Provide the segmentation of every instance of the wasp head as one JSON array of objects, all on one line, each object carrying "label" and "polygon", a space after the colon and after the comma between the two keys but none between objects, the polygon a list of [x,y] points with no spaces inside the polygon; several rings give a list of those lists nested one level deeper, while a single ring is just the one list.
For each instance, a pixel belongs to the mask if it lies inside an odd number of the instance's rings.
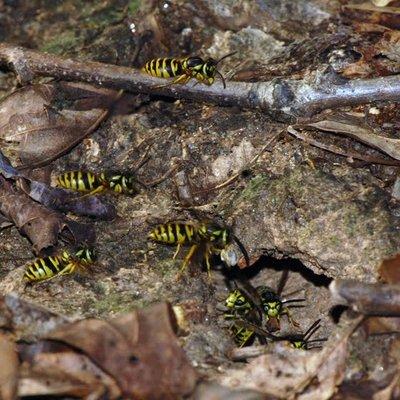
[{"label": "wasp head", "polygon": [[86,247],[81,247],[75,252],[75,256],[81,261],[85,263],[89,264],[93,263],[96,259],[96,255],[93,249]]},{"label": "wasp head", "polygon": [[130,195],[136,194],[138,191],[136,187],[136,181],[134,175],[130,174],[118,173],[112,173],[107,176],[108,186],[109,184],[110,189],[116,192],[125,194]]}]

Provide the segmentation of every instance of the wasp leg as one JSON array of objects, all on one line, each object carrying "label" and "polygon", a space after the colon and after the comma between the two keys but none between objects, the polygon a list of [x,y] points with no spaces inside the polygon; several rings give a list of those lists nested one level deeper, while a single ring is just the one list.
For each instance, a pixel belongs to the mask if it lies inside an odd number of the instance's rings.
[{"label": "wasp leg", "polygon": [[293,325],[295,327],[300,327],[300,324],[298,322],[294,320],[290,311],[287,307],[285,307],[282,312],[281,315],[286,315],[291,325]]},{"label": "wasp leg", "polygon": [[179,253],[180,251],[181,245],[180,242],[177,246],[177,248],[173,256],[173,259],[175,259]]},{"label": "wasp leg", "polygon": [[59,272],[56,276],[60,276],[70,274],[74,272],[77,266],[75,262],[70,262],[65,268]]},{"label": "wasp leg", "polygon": [[167,87],[174,84],[185,84],[192,78],[191,75],[185,74],[179,76],[172,81],[162,85],[158,85],[154,87],[155,89]]},{"label": "wasp leg", "polygon": [[173,80],[171,84],[186,84],[192,77],[192,76],[188,74],[183,74],[185,75],[182,75]]},{"label": "wasp leg", "polygon": [[[101,185],[92,191],[81,196],[78,198],[80,199],[84,198],[88,196],[95,195],[99,194],[106,190],[105,186]],[[75,199],[70,200],[72,201]]]},{"label": "wasp leg", "polygon": [[180,278],[184,272],[192,258],[195,252],[198,248],[198,245],[196,244],[192,246],[185,257],[180,270],[178,274],[177,279],[181,279]]},{"label": "wasp leg", "polygon": [[211,279],[211,270],[210,259],[209,259],[211,252],[211,250],[207,248],[206,250],[205,257],[206,262],[207,270],[208,279]]}]

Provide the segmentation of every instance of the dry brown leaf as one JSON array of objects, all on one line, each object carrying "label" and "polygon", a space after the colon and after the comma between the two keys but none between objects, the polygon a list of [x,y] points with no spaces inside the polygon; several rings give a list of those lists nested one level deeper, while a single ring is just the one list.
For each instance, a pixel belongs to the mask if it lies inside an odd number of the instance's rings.
[{"label": "dry brown leaf", "polygon": [[1,138],[5,141],[14,144],[24,166],[44,165],[64,154],[83,139],[87,134],[91,133],[106,116],[110,106],[117,97],[117,92],[106,89],[96,89],[89,85],[73,83],[57,82],[47,84],[27,86],[9,95],[0,105],[0,126]]},{"label": "dry brown leaf", "polygon": [[391,284],[400,283],[400,253],[393,258],[389,259],[383,261],[379,268],[379,273],[381,278],[383,282],[389,283]]},{"label": "dry brown leaf", "polygon": [[400,140],[385,137],[377,134],[371,129],[365,126],[361,126],[359,121],[349,116],[334,116],[328,119],[308,124],[306,126],[329,132],[333,132],[337,134],[341,134],[355,139],[369,146],[379,150],[400,161]]},{"label": "dry brown leaf", "polygon": [[27,340],[33,340],[44,335],[60,326],[71,322],[71,319],[65,317],[32,303],[28,302],[13,294],[8,294],[8,295],[0,297],[0,328],[4,330],[12,331],[14,336],[18,338],[23,338]]},{"label": "dry brown leaf", "polygon": [[312,351],[306,352],[288,348],[281,344],[276,345],[274,353],[263,355],[249,362],[247,366],[239,370],[229,370],[217,380],[220,384],[239,389],[252,389],[284,399],[295,399],[320,400],[329,399],[343,380],[347,351],[347,341],[362,319],[360,317],[345,323],[337,329],[321,351],[317,353]]},{"label": "dry brown leaf", "polygon": [[196,373],[178,343],[173,330],[174,319],[171,307],[163,303],[116,318],[110,322],[92,319],[77,322],[51,333],[48,339],[64,342],[80,350],[116,380],[124,396],[129,398],[152,399],[175,399],[191,393],[195,385],[197,378]]},{"label": "dry brown leaf", "polygon": [[6,180],[0,177],[0,212],[18,228],[20,232],[28,237],[32,243],[34,252],[38,254],[43,250],[56,245],[60,235],[65,239],[69,241],[81,243],[93,243],[95,238],[94,230],[93,226],[81,224],[75,221],[69,220],[59,213],[51,210],[35,202],[24,193],[16,189]]},{"label": "dry brown leaf", "polygon": [[348,4],[343,7],[345,8],[364,11],[377,12],[393,14],[399,14],[400,12],[400,8],[396,7],[378,6],[376,6],[370,3],[366,2],[365,3],[359,4]]},{"label": "dry brown leaf", "polygon": [[88,398],[89,394],[93,398],[100,398],[106,394],[108,399],[117,399],[120,395],[120,391],[115,381],[105,373],[86,356],[73,351],[65,346],[61,346],[54,343],[43,343],[40,342],[32,345],[24,345],[20,347],[20,356],[23,361],[20,382],[19,380],[18,391],[19,396],[42,396],[46,395],[69,396]]},{"label": "dry brown leaf", "polygon": [[19,362],[17,353],[14,344],[7,336],[0,332],[0,400],[11,400],[16,399],[19,367]]},{"label": "dry brown leaf", "polygon": [[371,0],[374,5],[380,7],[384,7],[393,2],[395,0]]}]

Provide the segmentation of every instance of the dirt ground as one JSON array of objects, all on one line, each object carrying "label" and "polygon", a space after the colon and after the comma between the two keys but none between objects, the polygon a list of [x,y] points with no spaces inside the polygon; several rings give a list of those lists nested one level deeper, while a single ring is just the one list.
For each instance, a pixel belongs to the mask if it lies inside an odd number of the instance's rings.
[{"label": "dirt ground", "polygon": [[[392,193],[399,167],[371,163],[333,154],[294,138],[286,132],[287,125],[281,118],[255,110],[245,110],[152,96],[126,93],[116,106],[113,114],[89,137],[71,151],[47,167],[54,176],[67,170],[132,170],[148,148],[148,161],[136,173],[141,182],[150,182],[161,177],[173,166],[190,182],[191,197],[183,200],[174,174],[153,187],[143,188],[137,196],[105,194],[106,200],[116,206],[118,217],[112,222],[71,217],[95,225],[98,260],[90,273],[77,274],[26,287],[22,279],[25,263],[34,258],[30,242],[13,227],[0,230],[0,293],[13,293],[67,316],[105,318],[164,300],[196,309],[188,331],[180,341],[190,360],[206,380],[236,386],[226,377],[246,367],[246,363],[232,361],[227,354],[235,345],[220,309],[232,286],[215,258],[211,281],[203,268],[195,264],[178,282],[176,278],[184,252],[172,260],[175,248],[149,242],[148,233],[160,222],[201,218],[221,219],[235,231],[249,253],[252,266],[243,271],[254,286],[266,285],[276,289],[283,270],[290,272],[282,296],[306,299],[304,307],[293,309],[293,317],[301,326],[296,331],[304,332],[316,319],[322,319],[318,337],[329,338],[336,328],[344,310],[332,302],[328,287],[333,279],[343,278],[369,282],[379,281],[381,261],[395,256],[400,250],[399,202]],[[366,71],[360,61],[381,39],[382,32],[367,32],[359,27],[374,23],[394,31],[399,27],[398,15],[374,13],[346,8],[347,1],[304,0],[290,1],[238,1],[222,0],[141,2],[136,0],[84,1],[0,1],[0,40],[64,56],[136,67],[155,57],[196,54],[218,58],[232,51],[239,52],[221,64],[222,75],[235,80],[267,80],[284,76],[306,79],[310,71],[329,66],[340,71],[346,70],[349,77],[373,77],[377,70]],[[367,336],[362,329],[351,337],[344,373],[348,387],[343,386],[336,398],[364,398],[350,386],[354,381],[383,382],[387,371],[398,362],[388,356],[397,337],[388,333]],[[393,138],[399,138],[399,113],[394,104],[379,103],[338,110],[362,118],[366,124]],[[375,157],[378,152],[347,137],[319,133],[318,140]],[[128,26],[133,22],[138,30],[151,29],[154,33],[141,47],[137,59],[132,59],[138,46]],[[0,73],[0,95],[7,96],[18,84],[13,73]],[[387,71],[397,72],[400,47],[397,41],[391,50],[398,56],[385,60]],[[296,330],[282,317],[281,333],[290,333]],[[238,178],[218,190],[207,190],[224,182],[237,173]],[[253,385],[248,386],[256,391],[238,398],[264,398]],[[15,155],[3,143],[1,149],[17,163]],[[356,64],[359,71],[352,76],[347,66]],[[264,150],[265,143],[280,132],[276,139]],[[280,352],[272,344],[270,352]],[[346,390],[355,397],[346,397]]]}]

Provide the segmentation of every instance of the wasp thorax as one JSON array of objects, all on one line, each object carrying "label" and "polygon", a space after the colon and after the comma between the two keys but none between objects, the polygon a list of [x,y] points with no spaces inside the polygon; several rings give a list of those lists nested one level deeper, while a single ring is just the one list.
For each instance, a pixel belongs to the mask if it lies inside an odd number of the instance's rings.
[{"label": "wasp thorax", "polygon": [[204,62],[202,58],[198,57],[189,57],[186,62],[186,67],[189,68],[194,68],[205,65],[204,64]]}]

